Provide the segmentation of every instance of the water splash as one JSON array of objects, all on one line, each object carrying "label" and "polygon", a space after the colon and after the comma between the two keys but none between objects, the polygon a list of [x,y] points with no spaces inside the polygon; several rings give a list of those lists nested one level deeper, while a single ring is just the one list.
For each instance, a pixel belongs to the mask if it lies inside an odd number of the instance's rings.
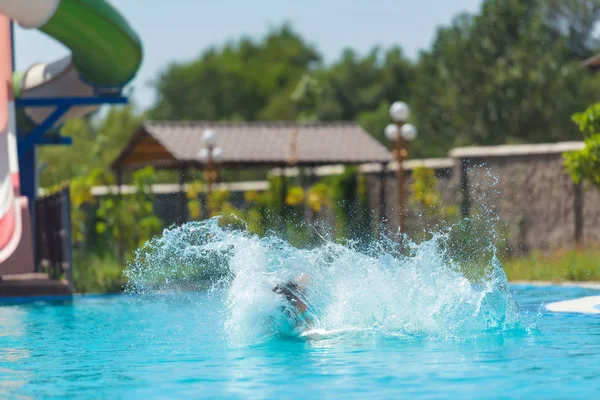
[{"label": "water splash", "polygon": [[397,240],[386,236],[360,249],[351,243],[344,245],[325,240],[313,249],[299,249],[274,236],[258,237],[244,231],[221,228],[217,218],[200,222],[193,222],[166,231],[142,247],[125,273],[128,279],[126,292],[147,295],[175,290],[186,291],[202,289],[214,295],[216,300],[224,302],[223,331],[233,345],[257,344],[284,335],[299,336],[307,327],[290,316],[289,303],[272,290],[276,285],[295,279],[302,274],[311,280],[302,294],[308,306],[314,332],[368,332],[374,334],[412,337],[421,336],[460,340],[489,332],[527,329],[517,304],[508,289],[508,282],[491,244],[479,246],[480,254],[457,245],[456,228],[434,234],[431,239],[416,244],[406,239],[399,245]]}]

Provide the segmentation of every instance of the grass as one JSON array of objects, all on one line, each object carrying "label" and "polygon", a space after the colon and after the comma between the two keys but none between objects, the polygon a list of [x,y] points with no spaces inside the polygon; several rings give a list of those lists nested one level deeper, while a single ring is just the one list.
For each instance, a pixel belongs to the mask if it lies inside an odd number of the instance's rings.
[{"label": "grass", "polygon": [[588,249],[584,250],[577,250],[563,251],[552,254],[532,253],[529,256],[510,259],[503,262],[503,268],[507,276],[510,281],[549,281],[553,282],[566,281],[600,281],[600,249]]}]

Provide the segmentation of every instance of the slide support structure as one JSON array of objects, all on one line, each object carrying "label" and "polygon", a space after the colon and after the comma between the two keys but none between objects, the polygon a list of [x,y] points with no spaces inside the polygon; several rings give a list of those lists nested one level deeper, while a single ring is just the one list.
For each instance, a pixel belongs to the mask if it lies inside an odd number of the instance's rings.
[{"label": "slide support structure", "polygon": [[[42,168],[38,167],[37,148],[43,145],[72,145],[72,138],[61,136],[60,127],[70,119],[88,115],[106,104],[125,104],[129,101],[122,94],[123,88],[134,79],[142,63],[143,49],[140,38],[109,0],[0,0],[0,50],[4,55],[5,64],[0,62],[0,109],[0,157],[0,274],[26,273],[39,268],[31,257],[35,250],[32,246],[36,238],[35,206],[38,194],[38,177]],[[71,51],[70,55],[49,63],[35,63],[22,72],[15,72],[15,52],[14,29],[17,22],[23,29],[36,29],[61,43]],[[20,130],[17,121],[22,124]]]},{"label": "slide support structure", "polygon": [[100,96],[96,97],[75,97],[35,98],[15,99],[15,103],[16,107],[28,108],[56,106],[56,110],[39,125],[30,132],[25,134],[20,132],[19,137],[20,138],[18,148],[19,156],[28,153],[31,149],[37,145],[54,144],[71,144],[69,138],[63,137],[59,135],[55,137],[49,137],[45,136],[46,132],[53,127],[56,122],[73,106],[81,106],[111,104],[126,104],[128,101],[126,97]]},{"label": "slide support structure", "polygon": [[[52,136],[45,135],[54,125],[71,107],[110,104],[127,104],[127,97],[119,96],[95,96],[91,97],[71,97],[15,98],[15,104],[16,108],[56,107],[54,111],[39,125],[30,132],[18,132],[18,147],[21,194],[29,199],[29,207],[34,250],[35,251],[36,224],[35,217],[35,204],[37,197],[38,180],[37,159],[37,145],[70,145],[72,141],[70,137],[64,137],[59,134]],[[40,267],[36,265],[36,270]]]}]

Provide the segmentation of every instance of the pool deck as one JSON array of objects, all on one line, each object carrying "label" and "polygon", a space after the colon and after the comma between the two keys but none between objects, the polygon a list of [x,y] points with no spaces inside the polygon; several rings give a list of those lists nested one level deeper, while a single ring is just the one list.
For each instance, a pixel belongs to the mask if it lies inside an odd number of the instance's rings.
[{"label": "pool deck", "polygon": [[67,282],[63,280],[58,280],[50,279],[47,274],[39,273],[28,273],[26,274],[12,274],[0,276],[0,298],[18,298],[29,297],[52,296],[70,296],[72,293]]}]

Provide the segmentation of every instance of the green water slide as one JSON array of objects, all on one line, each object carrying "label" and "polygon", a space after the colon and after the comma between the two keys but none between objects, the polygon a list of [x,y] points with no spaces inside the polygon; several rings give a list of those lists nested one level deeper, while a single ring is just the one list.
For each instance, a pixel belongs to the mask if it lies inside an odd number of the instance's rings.
[{"label": "green water slide", "polygon": [[[142,62],[142,46],[139,38],[126,21],[107,0],[0,0],[0,14],[10,18],[26,29],[37,29],[60,42],[72,52],[68,56],[53,62],[33,64],[23,71],[16,72],[13,77],[13,90],[15,97],[30,100],[28,105],[15,111],[10,91],[5,91],[3,100],[5,109],[0,110],[0,116],[4,116],[4,126],[0,132],[0,274],[32,272],[33,267],[31,240],[35,235],[35,226],[28,227],[23,218],[34,205],[37,194],[37,171],[35,150],[36,140],[48,131],[58,129],[67,119],[85,115],[95,110],[100,104],[110,102],[106,97],[97,99],[101,96],[118,97],[111,102],[123,101],[120,97],[123,87],[134,78]],[[4,18],[0,38],[11,38]],[[10,80],[10,68],[5,66],[3,81]],[[7,57],[11,50],[6,39],[2,49]],[[17,139],[15,124],[26,134]],[[17,153],[23,149],[23,155]]]},{"label": "green water slide", "polygon": [[[14,86],[15,95],[23,98],[68,97],[119,94],[124,86],[134,78],[141,64],[143,54],[142,45],[139,37],[117,10],[107,0],[0,0],[0,12],[16,20],[22,28],[37,29],[65,45],[72,53],[68,56],[55,62],[34,64],[24,71],[15,73]],[[24,111],[34,123],[39,124],[51,113],[53,109],[41,108],[31,108]],[[55,124],[60,124],[69,118],[84,115],[94,110],[97,106],[74,107]]]}]

